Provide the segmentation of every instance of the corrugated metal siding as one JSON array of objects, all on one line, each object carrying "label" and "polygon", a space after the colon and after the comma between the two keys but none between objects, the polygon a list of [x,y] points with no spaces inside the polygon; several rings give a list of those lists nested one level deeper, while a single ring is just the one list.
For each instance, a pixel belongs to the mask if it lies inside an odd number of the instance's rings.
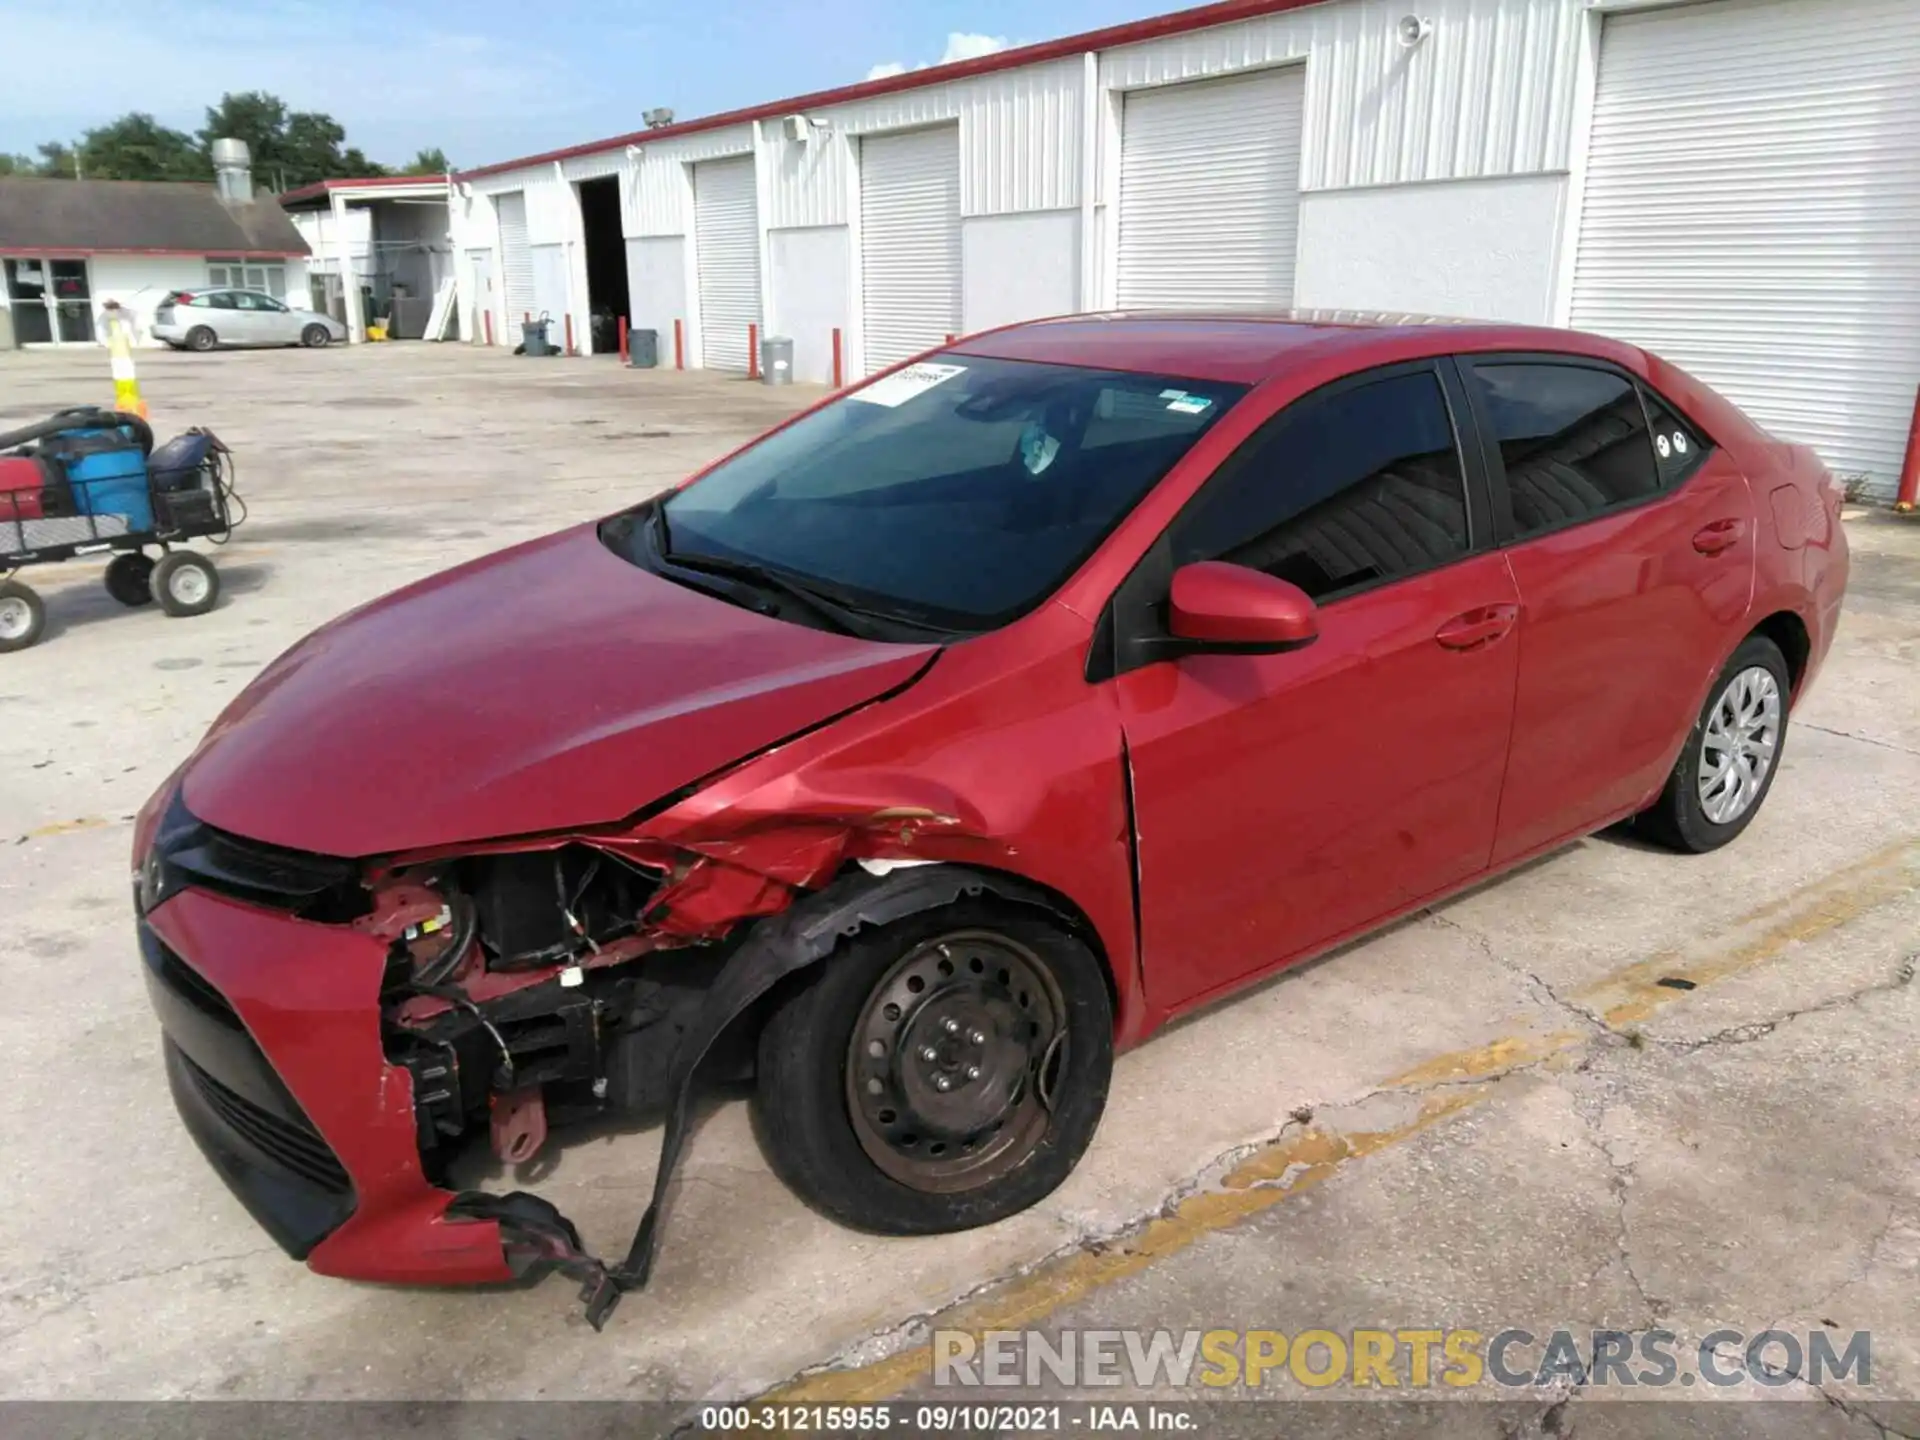
[{"label": "corrugated metal siding", "polygon": [[1920,364],[1920,20],[1912,0],[1726,0],[1681,10],[1609,17],[1605,24],[1573,297],[1572,323],[1644,345],[1714,384],[1777,434],[1815,445],[1837,473],[1866,475],[1886,494],[1898,475]]},{"label": "corrugated metal siding", "polygon": [[1080,156],[1079,117],[1084,68],[1080,59],[1067,59],[904,92],[846,106],[822,108],[809,113],[831,125],[831,134],[806,143],[787,141],[778,122],[763,123],[763,145],[769,156],[768,224],[773,228],[845,224],[848,220],[851,146],[867,135],[958,120],[960,128],[960,203],[963,216],[1073,207],[1078,204]]},{"label": "corrugated metal siding", "polygon": [[631,167],[631,179],[623,183],[624,231],[629,238],[686,234],[692,220],[685,166],[690,162],[749,155],[753,152],[752,126],[740,125],[642,146]]},{"label": "corrugated metal siding", "polygon": [[[1127,90],[1219,75],[1308,58],[1301,188],[1314,189],[1476,177],[1565,169],[1570,155],[1573,84],[1583,38],[1583,0],[1430,0],[1416,7],[1377,3],[1327,4],[1117,49],[1099,59],[1102,88]],[[1410,10],[1433,20],[1432,34],[1411,51],[1398,44],[1397,21]]]}]

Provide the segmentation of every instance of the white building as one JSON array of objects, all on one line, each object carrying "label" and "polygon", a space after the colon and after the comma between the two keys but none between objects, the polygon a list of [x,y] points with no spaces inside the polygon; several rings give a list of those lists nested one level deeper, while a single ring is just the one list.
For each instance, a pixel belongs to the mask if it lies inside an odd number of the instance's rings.
[{"label": "white building", "polygon": [[749,329],[793,338],[800,378],[832,380],[836,345],[849,381],[954,335],[1024,318],[1113,307],[1268,306],[1387,309],[1574,325],[1645,344],[1712,381],[1778,433],[1818,444],[1836,470],[1888,491],[1897,475],[1920,372],[1920,2],[1895,0],[1232,0],[1174,15],[464,172],[451,202],[467,336],[517,344],[522,316],[546,314],[584,350],[612,343],[593,313],[619,313],[658,335],[662,361],[717,368],[746,369]]},{"label": "white building", "polygon": [[396,176],[323,181],[281,194],[279,201],[312,252],[308,267],[312,295],[304,302],[348,325],[351,340],[364,340],[368,317],[382,314],[393,321],[393,338],[421,338],[436,291],[454,275],[448,183],[444,176]]},{"label": "white building", "polygon": [[198,184],[3,177],[0,185],[0,349],[39,345],[99,344],[100,316],[108,299],[132,313],[139,344],[158,345],[149,332],[155,309],[170,292],[235,287],[266,291],[295,305],[305,305],[307,244],[272,199],[255,198],[243,146],[225,140],[227,164],[217,184]]}]

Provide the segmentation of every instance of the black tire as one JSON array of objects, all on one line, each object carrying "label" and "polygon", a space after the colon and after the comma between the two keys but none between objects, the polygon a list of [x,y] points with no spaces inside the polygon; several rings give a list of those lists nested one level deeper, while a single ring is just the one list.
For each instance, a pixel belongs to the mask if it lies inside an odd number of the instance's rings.
[{"label": "black tire", "polygon": [[[1017,1214],[1050,1194],[1077,1165],[1103,1113],[1113,1059],[1111,1004],[1101,963],[1084,943],[1039,915],[983,899],[965,899],[847,939],[786,993],[760,1034],[755,1105],[760,1132],[774,1169],[806,1200],[843,1223],[878,1234],[923,1235],[970,1229]],[[1003,1078],[1013,1099],[1002,1121],[982,1141],[956,1139],[949,1159],[933,1160],[946,1141],[919,1140],[920,1156],[895,1149],[887,1158],[893,1168],[926,1167],[910,1184],[882,1169],[869,1147],[886,1143],[869,1120],[856,1120],[858,1072],[849,1061],[857,1024],[882,1013],[870,1004],[888,994],[902,994],[901,968],[941,956],[992,955],[997,941],[1019,956],[1014,971],[1040,981],[1049,994],[1035,997],[1035,1007],[1054,1006],[1064,1041],[1022,1072],[1003,1066],[985,1079],[982,1092],[950,1103],[993,1104],[995,1078]],[[938,1023],[939,1007],[963,1004],[968,994],[988,994],[1005,969],[969,976],[965,959],[951,984],[936,977],[895,1023],[900,1047],[888,1064],[910,1065],[907,1043]],[[994,994],[987,1053],[1006,1058],[1008,1044],[1040,1042],[1016,1036],[1017,998],[1010,990]],[[982,1173],[936,1173],[936,1168],[977,1163]],[[996,1154],[1002,1128],[1015,1134]]]},{"label": "black tire", "polygon": [[211,610],[218,600],[220,586],[218,574],[212,563],[197,553],[182,550],[169,552],[152,569],[150,584],[151,596],[169,616],[184,617],[203,614]]},{"label": "black tire", "polygon": [[32,589],[16,580],[0,581],[0,653],[23,650],[37,643],[45,628],[44,604]]},{"label": "black tire", "polygon": [[325,348],[331,341],[331,334],[325,325],[314,323],[305,327],[301,334],[301,344],[307,348]]},{"label": "black tire", "polygon": [[107,566],[104,577],[106,589],[111,597],[123,605],[130,607],[144,606],[152,601],[151,576],[156,563],[149,557],[139,552],[125,552],[114,557]]},{"label": "black tire", "polygon": [[193,351],[203,353],[213,350],[217,343],[217,337],[212,329],[206,326],[196,326],[189,331],[185,338],[185,347]]},{"label": "black tire", "polygon": [[[1706,853],[1729,843],[1747,827],[1760,810],[1779,771],[1789,720],[1790,672],[1779,646],[1764,636],[1754,634],[1743,641],[1717,675],[1658,800],[1637,818],[1636,827],[1656,842],[1686,853]],[[1754,793],[1732,817],[1718,822],[1709,816],[1703,796],[1700,772],[1703,749],[1708,749],[1709,727],[1717,709],[1726,703],[1736,679],[1757,668],[1770,674],[1778,699],[1778,721],[1771,752]]]}]

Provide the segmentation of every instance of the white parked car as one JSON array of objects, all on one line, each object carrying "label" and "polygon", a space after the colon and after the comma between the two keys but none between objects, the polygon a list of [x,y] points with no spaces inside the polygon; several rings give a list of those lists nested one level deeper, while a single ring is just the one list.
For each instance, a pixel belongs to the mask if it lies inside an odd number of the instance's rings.
[{"label": "white parked car", "polygon": [[151,334],[174,347],[206,352],[220,346],[261,346],[302,345],[315,348],[348,339],[347,328],[331,316],[306,309],[294,309],[265,292],[245,289],[218,288],[188,292],[171,292],[156,309]]}]

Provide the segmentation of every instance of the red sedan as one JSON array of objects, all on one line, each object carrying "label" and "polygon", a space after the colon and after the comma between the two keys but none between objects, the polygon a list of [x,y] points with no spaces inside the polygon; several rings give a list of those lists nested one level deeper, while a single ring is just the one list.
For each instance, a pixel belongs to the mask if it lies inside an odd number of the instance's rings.
[{"label": "red sedan", "polygon": [[[900,1235],[977,1227],[1033,1205],[1072,1171],[1101,1117],[1113,1055],[1183,1012],[1591,831],[1626,820],[1680,851],[1713,850],[1750,824],[1775,778],[1789,715],[1830,648],[1848,570],[1837,483],[1811,451],[1768,436],[1707,387],[1641,350],[1584,335],[1503,326],[1111,316],[1028,324],[975,337],[822,403],[665,496],[418,582],[325,626],[263,671],[144,810],[135,838],[140,942],[177,1107],[204,1152],[266,1229],[319,1272],[387,1281],[484,1282],[554,1265],[582,1281],[594,1324],[646,1276],[696,1077],[755,1075],[770,1161],[808,1201],[853,1225]],[[666,1117],[655,1201],[626,1254],[600,1261],[544,1199],[449,1189],[449,1160],[470,1143],[522,1162],[566,1122],[613,1112]]]}]

